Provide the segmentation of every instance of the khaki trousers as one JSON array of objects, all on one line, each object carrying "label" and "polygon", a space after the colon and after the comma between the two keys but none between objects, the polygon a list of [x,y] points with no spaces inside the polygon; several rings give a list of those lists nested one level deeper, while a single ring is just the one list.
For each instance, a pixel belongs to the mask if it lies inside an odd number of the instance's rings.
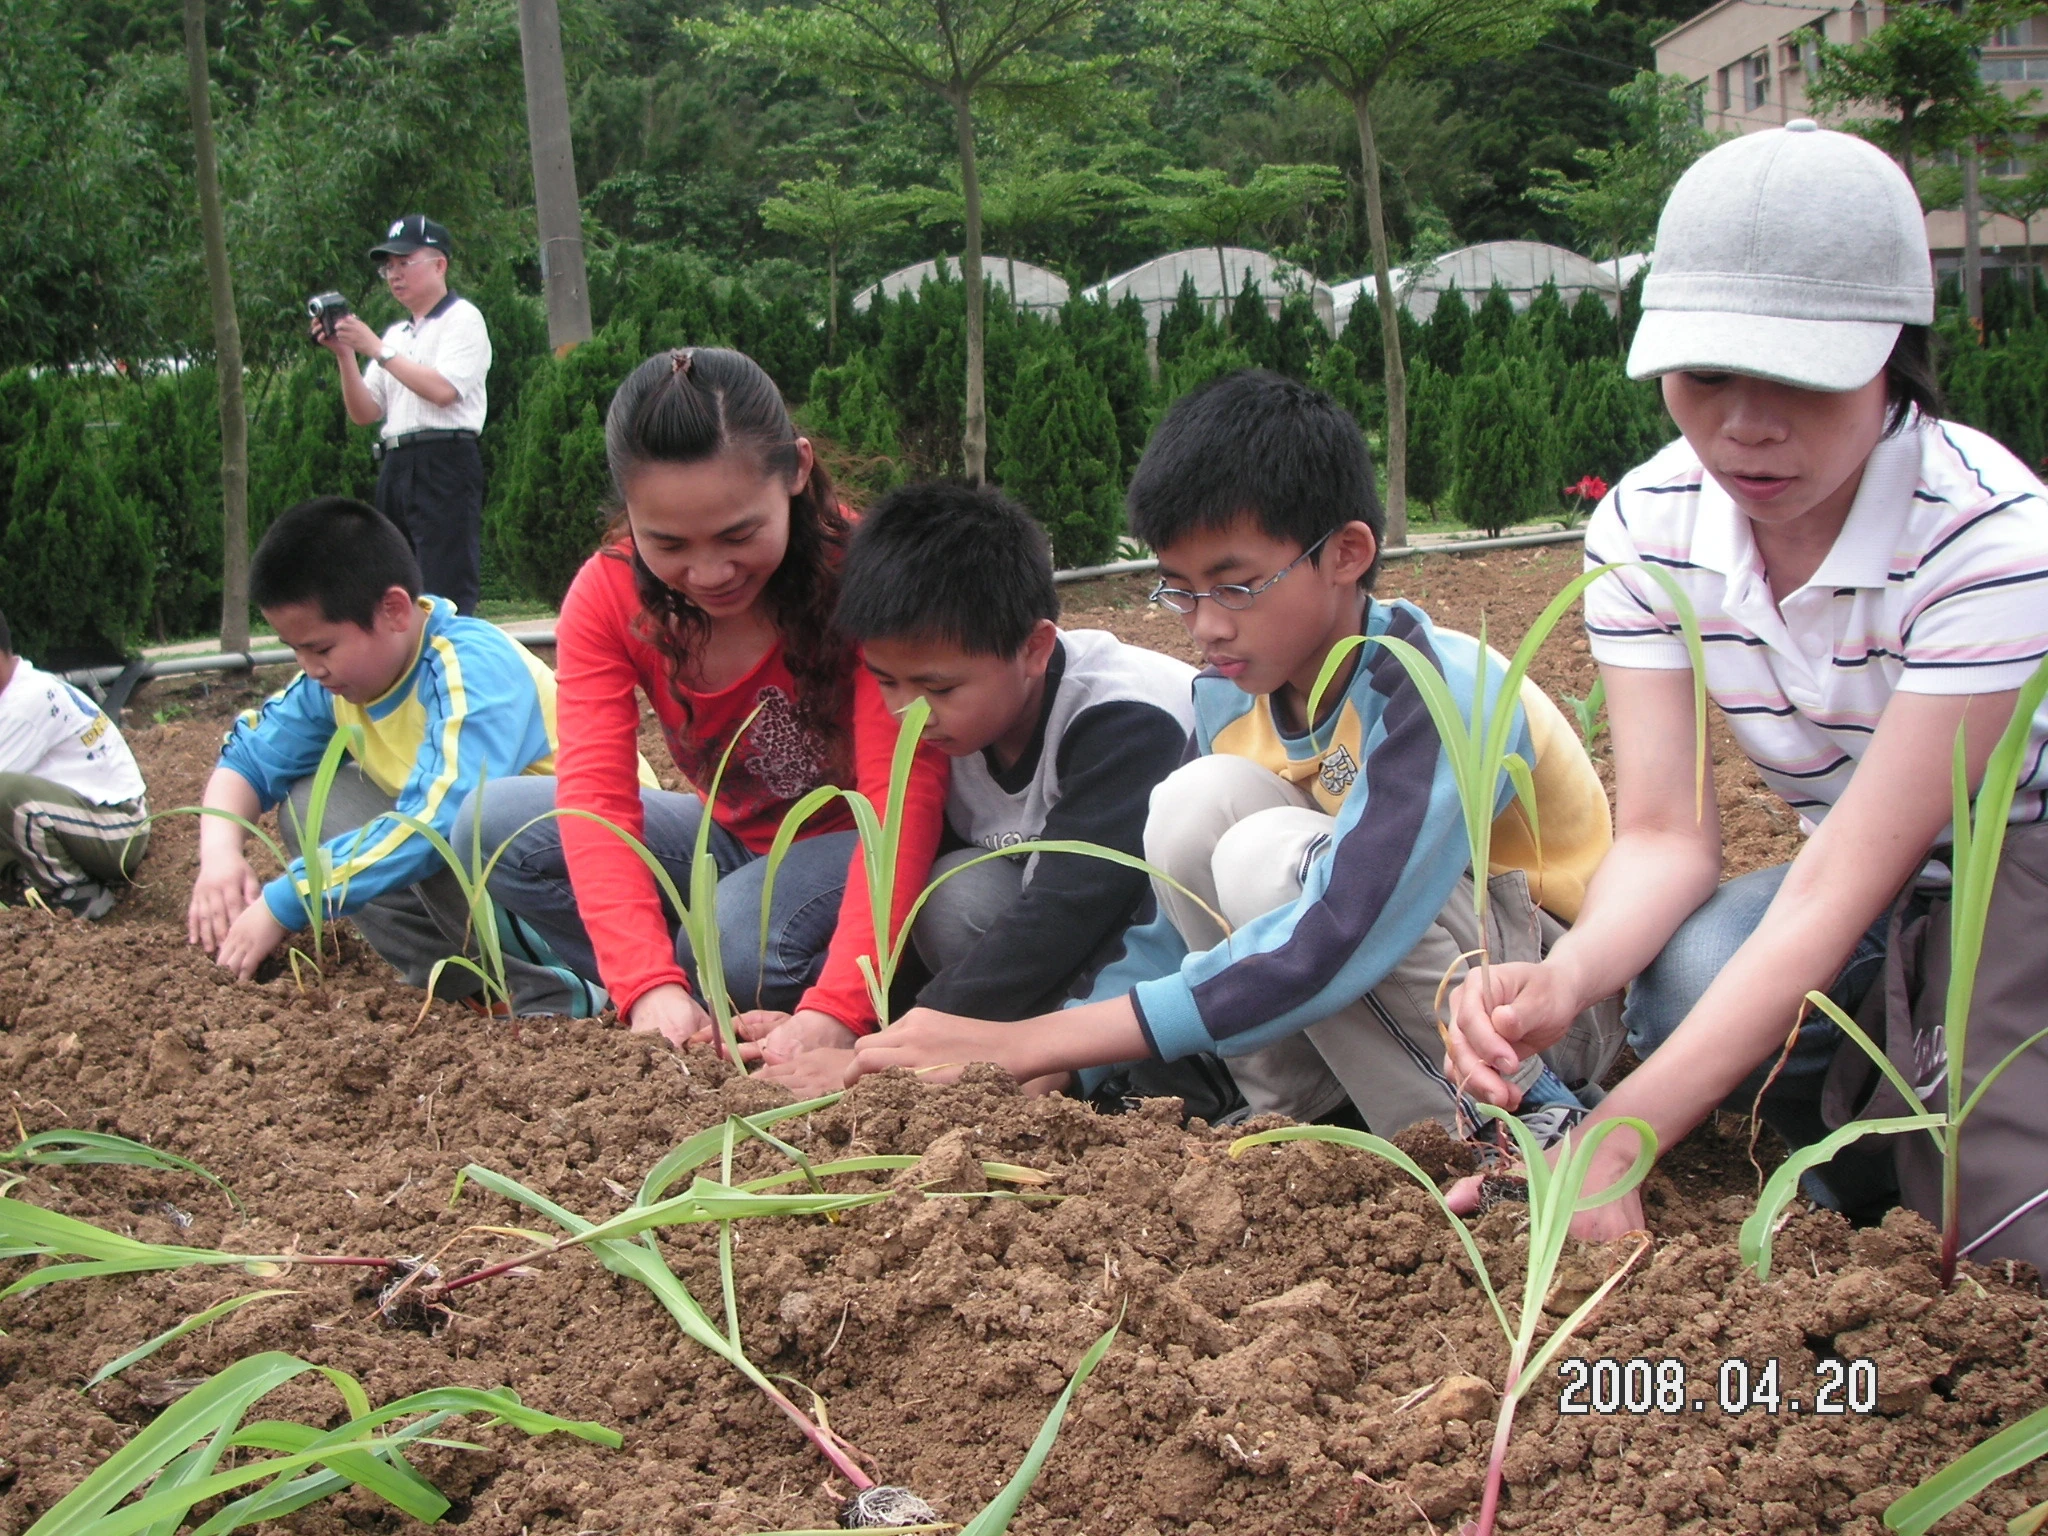
[{"label": "khaki trousers", "polygon": [[[1460,955],[1479,947],[1470,876],[1461,881],[1421,941],[1374,989],[1295,1035],[1226,1061],[1254,1113],[1278,1113],[1303,1122],[1326,1116],[1348,1098],[1374,1132],[1387,1136],[1428,1118],[1456,1130],[1461,1109],[1470,1124],[1471,1105],[1446,1075],[1436,1009],[1438,989]],[[1244,758],[1218,754],[1189,762],[1154,789],[1145,837],[1146,858],[1222,915],[1233,929],[1299,898],[1310,867],[1330,849],[1337,823],[1302,790]],[[1494,961],[1539,959],[1563,928],[1531,902],[1525,875],[1516,870],[1489,881],[1488,948]],[[1595,1080],[1620,1048],[1619,1011],[1610,1005],[1583,1015],[1551,1060],[1567,1083]],[[1210,949],[1226,938],[1213,919],[1180,892],[1155,880],[1157,898],[1192,952]],[[1525,1089],[1542,1073],[1544,1058],[1530,1058],[1515,1077]]]}]

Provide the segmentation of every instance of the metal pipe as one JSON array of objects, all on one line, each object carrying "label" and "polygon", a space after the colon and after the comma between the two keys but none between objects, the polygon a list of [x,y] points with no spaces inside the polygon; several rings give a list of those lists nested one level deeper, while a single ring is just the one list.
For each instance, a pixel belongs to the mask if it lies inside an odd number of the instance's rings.
[{"label": "metal pipe", "polygon": [[[215,671],[249,670],[254,667],[287,664],[293,659],[291,651],[283,646],[246,651],[147,661],[134,681]],[[1466,554],[1583,541],[1583,528],[1491,539],[1455,540],[1426,545],[1408,545],[1384,549],[1382,558],[1389,561],[1431,554]],[[1157,559],[1147,558],[1054,572],[1054,582],[1063,584],[1130,574],[1140,574],[1157,569]],[[119,679],[128,669],[120,664],[71,671],[62,675],[70,682],[96,687]],[[524,645],[550,647],[556,644],[555,630],[549,629],[510,633]]]}]

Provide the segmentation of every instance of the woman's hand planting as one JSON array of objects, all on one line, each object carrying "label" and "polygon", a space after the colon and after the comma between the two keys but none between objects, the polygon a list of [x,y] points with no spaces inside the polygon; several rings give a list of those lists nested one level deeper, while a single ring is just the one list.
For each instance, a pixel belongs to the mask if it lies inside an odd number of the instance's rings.
[{"label": "woman's hand planting", "polygon": [[657,1033],[679,1049],[705,1031],[715,1039],[715,1027],[708,1013],[681,984],[669,983],[652,989],[639,998],[630,1009],[629,1022],[631,1031],[637,1033]]}]

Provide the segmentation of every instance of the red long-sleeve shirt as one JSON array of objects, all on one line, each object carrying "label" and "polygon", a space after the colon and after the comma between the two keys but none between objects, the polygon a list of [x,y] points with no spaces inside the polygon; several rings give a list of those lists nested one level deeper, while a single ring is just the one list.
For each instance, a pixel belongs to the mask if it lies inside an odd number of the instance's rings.
[{"label": "red long-sleeve shirt", "polygon": [[[640,838],[645,828],[637,778],[638,688],[657,715],[676,765],[695,787],[706,788],[733,733],[758,704],[764,706],[728,765],[712,810],[717,823],[757,853],[765,853],[793,803],[823,783],[856,788],[883,810],[898,727],[865,667],[851,659],[849,701],[835,727],[842,749],[799,724],[793,707],[797,687],[779,641],[741,678],[714,693],[685,689],[687,713],[671,689],[666,660],[634,627],[641,610],[630,561],[602,550],[585,562],[565,598],[557,625],[558,754],[557,808],[590,811]],[[635,852],[596,823],[574,816],[558,819],[578,910],[598,959],[601,979],[623,1014],[654,986],[685,982],[667,926],[661,892]],[[863,1033],[874,1028],[874,1016],[856,958],[875,952],[874,925],[858,849],[823,973],[798,1006],[825,1012]],[[892,915],[896,929],[925,881],[941,836],[949,762],[932,748],[919,749],[905,797]],[[837,800],[806,823],[802,836],[853,829],[853,818]],[[851,786],[833,768],[834,758],[852,763]]]}]

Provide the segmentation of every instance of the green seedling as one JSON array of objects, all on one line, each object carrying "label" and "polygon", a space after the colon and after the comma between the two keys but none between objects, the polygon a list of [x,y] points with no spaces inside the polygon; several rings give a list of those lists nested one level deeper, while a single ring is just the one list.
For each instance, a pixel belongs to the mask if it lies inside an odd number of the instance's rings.
[{"label": "green seedling", "polygon": [[161,1348],[250,1304],[270,1298],[302,1294],[292,1289],[269,1289],[244,1294],[203,1309],[105,1365],[90,1378],[80,1390],[86,1392],[155,1354]]},{"label": "green seedling", "polygon": [[[724,1314],[733,1327],[723,1330],[670,1267],[651,1236],[660,1227],[778,1215],[829,1214],[889,1198],[889,1190],[847,1196],[814,1192],[793,1196],[772,1196],[698,1178],[682,1196],[667,1197],[667,1188],[724,1153],[732,1136],[764,1134],[771,1124],[835,1104],[841,1095],[835,1094],[744,1117],[744,1131],[722,1124],[697,1133],[669,1153],[648,1174],[632,1206],[603,1222],[593,1222],[492,1170],[473,1164],[462,1170],[456,1192],[467,1180],[543,1215],[571,1234],[568,1241],[548,1244],[548,1250],[585,1246],[611,1271],[643,1283],[692,1341],[727,1363],[760,1391],[858,1492],[876,1485],[850,1455],[851,1448],[821,1420],[805,1413],[750,1360],[737,1339],[735,1282],[729,1243],[720,1247],[719,1266]],[[531,1259],[529,1255],[440,1287],[440,1295]]]},{"label": "green seedling", "polygon": [[[1894,1502],[1883,1513],[1884,1526],[1907,1536],[1920,1536],[1941,1519],[1961,1507],[1994,1482],[2048,1455],[2048,1406],[1992,1436]],[[2043,1502],[2008,1521],[2008,1536],[2033,1536],[2048,1525],[2048,1502]]]},{"label": "green seedling", "polygon": [[14,1147],[0,1152],[0,1164],[19,1163],[34,1165],[121,1165],[190,1173],[218,1187],[239,1214],[245,1210],[230,1187],[211,1172],[187,1159],[111,1133],[55,1129],[28,1135]]},{"label": "green seedling", "polygon": [[[1492,1536],[1503,1486],[1504,1464],[1517,1404],[1543,1374],[1557,1354],[1651,1245],[1648,1233],[1636,1233],[1633,1252],[1538,1346],[1537,1336],[1572,1220],[1579,1214],[1606,1205],[1632,1191],[1646,1175],[1656,1156],[1656,1137],[1648,1123],[1632,1117],[1618,1117],[1598,1123],[1580,1139],[1568,1133],[1557,1146],[1554,1168],[1533,1133],[1513,1116],[1491,1105],[1480,1105],[1479,1113],[1502,1123],[1515,1138],[1524,1164],[1528,1198],[1527,1257],[1522,1300],[1513,1319],[1500,1300],[1474,1236],[1424,1171],[1392,1142],[1369,1134],[1327,1125],[1288,1126],[1238,1139],[1229,1150],[1234,1158],[1253,1146],[1305,1140],[1329,1142],[1372,1153],[1402,1170],[1426,1191],[1450,1221],[1510,1350],[1479,1517],[1460,1536]],[[1596,1154],[1604,1139],[1625,1126],[1639,1137],[1636,1158],[1624,1175],[1592,1195],[1583,1192]]]},{"label": "green seedling", "polygon": [[[420,1444],[481,1450],[467,1441],[428,1438],[449,1420],[476,1413],[534,1436],[557,1432],[616,1449],[623,1441],[617,1433],[597,1423],[568,1420],[525,1407],[511,1390],[446,1387],[419,1392],[373,1410],[361,1384],[347,1373],[276,1351],[244,1358],[177,1400],[98,1467],[29,1529],[27,1536],[173,1536],[194,1508],[254,1483],[265,1485],[230,1502],[193,1529],[192,1536],[214,1536],[280,1518],[349,1486],[361,1487],[418,1521],[435,1523],[451,1503],[404,1458],[407,1450]],[[309,1371],[321,1374],[337,1389],[348,1410],[349,1420],[331,1431],[288,1421],[243,1422],[259,1399]],[[227,1452],[253,1450],[279,1453],[244,1461],[226,1472],[215,1470]],[[414,1421],[388,1433],[378,1433],[403,1418]]]},{"label": "green seedling", "polygon": [[866,794],[832,785],[820,786],[801,799],[784,817],[768,852],[761,907],[760,945],[765,955],[769,934],[772,891],[780,868],[805,822],[835,800],[844,800],[856,824],[862,859],[861,869],[873,918],[874,953],[857,959],[879,1028],[886,1028],[891,1019],[890,992],[909,945],[917,917],[940,886],[953,877],[989,860],[1024,857],[1040,853],[1067,854],[1096,858],[1136,870],[1166,884],[1194,902],[1227,933],[1230,927],[1214,910],[1163,871],[1133,855],[1093,843],[1053,839],[1029,840],[965,860],[925,886],[910,904],[899,927],[894,920],[896,878],[899,864],[902,814],[915,753],[931,711],[928,701],[920,696],[901,715],[884,810],[879,813]]},{"label": "green seedling", "polygon": [[[1112,1346],[1121,1326],[1121,1318],[1086,1350],[1016,1471],[999,1492],[961,1529],[961,1536],[1005,1536],[1051,1453],[1073,1398]],[[906,1490],[877,1487],[849,1501],[840,1518],[840,1529],[858,1528],[899,1532],[950,1530],[951,1525],[928,1521],[895,1524],[895,1517],[907,1509],[900,1497]],[[777,1532],[774,1536],[836,1536],[828,1531]],[[916,1506],[910,1512],[923,1515],[929,1508],[909,1494]]]},{"label": "green seedling", "polygon": [[1605,732],[1607,723],[1601,718],[1606,703],[1604,679],[1597,677],[1588,695],[1583,698],[1564,694],[1563,701],[1571,711],[1585,747],[1590,751],[1599,735]]},{"label": "green seedling", "polygon": [[399,1261],[385,1258],[291,1254],[243,1254],[196,1247],[151,1244],[5,1196],[0,1196],[0,1258],[44,1257],[73,1260],[41,1266],[0,1291],[0,1300],[56,1282],[118,1274],[168,1271],[197,1266],[236,1266],[255,1276],[269,1278],[296,1264],[395,1269]]},{"label": "green seedling", "polygon": [[[302,852],[303,872],[294,881],[307,913],[310,956],[292,946],[286,952],[298,989],[306,990],[305,969],[322,979],[330,925],[346,895],[348,878],[336,879],[336,862],[321,840],[331,788],[349,749],[362,750],[363,739],[360,727],[339,727],[328,743],[312,779],[306,816],[302,822],[288,799],[279,814],[291,817],[295,837]],[[183,806],[151,814],[149,821],[181,815],[226,819],[257,839],[282,869],[290,870],[293,863],[280,842],[251,820],[219,807]],[[368,828],[359,828],[341,863],[350,863],[363,844]],[[338,940],[333,951],[339,958]]]},{"label": "green seedling", "polygon": [[2048,661],[2041,663],[2020,690],[2011,717],[1987,761],[1973,808],[1969,790],[1965,730],[1958,727],[1953,752],[1952,884],[1950,894],[1950,975],[1942,1009],[1947,1068],[1943,1075],[1944,1113],[1927,1109],[1921,1094],[1893,1067],[1885,1051],[1822,993],[1810,992],[1805,1001],[1823,1011],[1878,1067],[1907,1108],[1904,1116],[1850,1123],[1817,1143],[1794,1151],[1774,1172],[1742,1230],[1742,1255],[1767,1279],[1771,1236],[1796,1193],[1799,1176],[1865,1135],[1925,1132],[1937,1142],[1943,1158],[1940,1270],[1943,1289],[1953,1288],[1962,1251],[1959,1188],[1962,1130],[1990,1087],[2018,1060],[2048,1038],[2048,1029],[2038,1030],[2010,1050],[1971,1087],[1966,1070],[1971,1004],[2012,801],[2023,771],[2032,719],[2048,694]]},{"label": "green seedling", "polygon": [[[1609,562],[1576,576],[1544,609],[1518,646],[1496,691],[1491,685],[1492,654],[1487,648],[1483,618],[1478,636],[1481,660],[1467,716],[1439,668],[1413,644],[1393,635],[1349,636],[1332,648],[1311,691],[1307,710],[1313,745],[1323,696],[1355,652],[1366,644],[1381,644],[1395,655],[1422,696],[1448,757],[1470,847],[1482,998],[1490,1005],[1492,995],[1486,924],[1491,843],[1495,821],[1505,808],[1500,785],[1504,773],[1541,847],[1532,764],[1510,749],[1523,680],[1537,652],[1582,593],[1603,575],[1636,562]],[[1704,652],[1690,599],[1668,574],[1649,565],[1636,565],[1664,588],[1677,610],[1693,671],[1696,719],[1696,800],[1703,815],[1708,758]]]}]

